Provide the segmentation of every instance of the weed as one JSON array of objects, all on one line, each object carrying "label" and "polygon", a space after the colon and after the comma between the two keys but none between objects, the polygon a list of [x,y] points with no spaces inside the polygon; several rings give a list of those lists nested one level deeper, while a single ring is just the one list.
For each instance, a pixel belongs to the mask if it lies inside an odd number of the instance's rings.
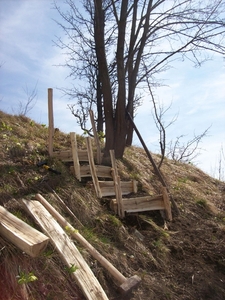
[{"label": "weed", "polygon": [[68,273],[70,274],[76,272],[76,270],[80,269],[79,268],[73,264],[72,263],[70,267],[67,267],[65,268]]},{"label": "weed", "polygon": [[44,257],[48,257],[48,258],[52,257],[52,256],[54,252],[52,249],[48,249],[50,250],[46,250],[43,254]]},{"label": "weed", "polygon": [[0,130],[5,131],[12,131],[12,127],[6,124],[5,122],[1,121],[1,123]]},{"label": "weed", "polygon": [[200,199],[196,200],[196,203],[198,206],[206,208],[207,206],[207,201],[204,199]]},{"label": "weed", "polygon": [[108,216],[111,223],[116,227],[121,227],[122,225],[121,221],[115,216],[114,215],[110,215]]},{"label": "weed", "polygon": [[19,275],[17,276],[18,280],[18,284],[26,284],[30,282],[32,282],[38,280],[38,279],[34,274],[33,272],[28,273],[28,274],[24,272],[21,271]]}]

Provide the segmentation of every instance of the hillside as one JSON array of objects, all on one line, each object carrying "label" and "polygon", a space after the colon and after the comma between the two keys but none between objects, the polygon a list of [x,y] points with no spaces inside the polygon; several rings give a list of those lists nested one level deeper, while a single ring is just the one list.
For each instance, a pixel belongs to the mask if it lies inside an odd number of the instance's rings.
[{"label": "hillside", "polygon": [[[161,170],[180,212],[178,216],[173,213],[173,221],[166,224],[168,228],[164,227],[163,219],[158,211],[127,215],[122,221],[110,210],[108,199],[100,200],[96,198],[94,191],[87,182],[79,183],[70,172],[69,166],[56,159],[48,158],[47,143],[48,131],[45,125],[38,124],[26,117],[8,115],[0,111],[0,204],[22,220],[40,230],[38,226],[26,212],[20,202],[22,198],[33,199],[36,193],[40,193],[102,254],[126,277],[136,274],[142,278],[142,283],[133,293],[131,300],[167,299],[176,300],[221,300],[225,298],[225,183],[212,178],[191,164],[179,163],[166,159]],[[55,250],[50,244],[40,257],[32,258],[0,236],[0,299],[5,300],[28,300],[62,299],[67,300],[84,299]],[[139,193],[158,194],[160,183],[155,175],[143,149],[131,146],[125,152],[124,158],[118,164],[121,179],[133,178],[138,181]],[[110,299],[122,299],[111,276],[80,244],[75,243],[96,276]],[[56,130],[54,148],[59,150],[70,146],[70,136]],[[84,226],[82,227],[64,211],[55,194],[61,198]],[[57,175],[37,166],[37,162],[46,159],[51,167],[61,172],[61,175]],[[78,136],[78,144],[81,149],[85,144],[84,138]],[[35,275],[38,280],[31,281],[25,274]],[[22,277],[26,277],[23,285],[17,282]],[[153,155],[155,162],[159,160],[159,155]]]}]

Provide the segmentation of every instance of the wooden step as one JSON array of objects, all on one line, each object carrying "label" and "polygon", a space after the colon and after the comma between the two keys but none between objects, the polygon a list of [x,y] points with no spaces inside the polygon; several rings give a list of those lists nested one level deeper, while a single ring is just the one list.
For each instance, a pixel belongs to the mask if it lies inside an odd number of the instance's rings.
[{"label": "wooden step", "polygon": [[[97,181],[99,182],[99,186],[101,190],[102,197],[107,196],[115,196],[115,186],[114,181]],[[137,181],[133,180],[131,181],[122,181],[120,182],[122,195],[126,195],[132,193],[136,193],[137,191]]]},{"label": "wooden step", "polygon": [[[162,187],[162,194],[153,196],[148,196],[132,198],[123,198],[122,201],[122,206],[124,211],[128,213],[133,213],[146,211],[159,210],[164,210],[166,220],[171,221],[172,221],[171,204],[170,206],[169,196],[167,191],[165,187]],[[114,212],[118,214],[118,204],[117,199],[112,199],[110,203],[110,207]]]},{"label": "wooden step", "polygon": [[[73,162],[72,150],[62,150],[60,151],[54,151],[53,153],[53,157],[57,158],[63,161],[64,162]],[[88,157],[87,150],[78,150],[78,155],[79,161],[86,162],[88,162]]]},{"label": "wooden step", "polygon": [[[162,210],[165,208],[163,199],[162,195],[159,195],[155,196],[148,196],[132,198],[122,198],[124,211],[128,212],[129,213],[134,212],[138,212],[154,210]],[[112,199],[110,203],[110,208],[115,211],[116,214],[117,212],[117,203],[116,199]]]},{"label": "wooden step", "polygon": [[[99,165],[95,165],[96,173],[97,173],[97,177],[102,178],[112,178],[112,168],[108,166]],[[83,178],[88,177],[92,177],[91,171],[90,169],[90,165],[81,165],[80,168],[80,177]],[[74,168],[72,165],[70,168],[72,172],[74,172]]]}]

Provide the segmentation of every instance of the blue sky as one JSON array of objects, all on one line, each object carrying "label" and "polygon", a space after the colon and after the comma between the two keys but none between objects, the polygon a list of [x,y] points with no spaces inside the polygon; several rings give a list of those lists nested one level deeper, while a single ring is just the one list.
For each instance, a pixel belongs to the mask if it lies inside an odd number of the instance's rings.
[{"label": "blue sky", "polygon": [[[38,122],[48,124],[47,97],[47,89],[50,87],[54,89],[54,122],[56,127],[65,132],[74,131],[78,133],[82,133],[78,127],[74,118],[66,105],[73,103],[68,98],[64,97],[58,88],[71,86],[67,68],[56,66],[64,63],[65,57],[61,50],[54,45],[53,41],[58,36],[63,37],[63,33],[53,19],[59,19],[58,13],[53,9],[52,0],[0,0],[0,62],[1,66],[0,71],[0,109],[11,114],[18,112],[20,101],[26,101],[26,87],[31,91],[37,83],[37,101],[35,107],[29,112],[28,116]],[[167,142],[175,140],[177,136],[184,135],[184,142],[192,139],[194,134],[200,134],[211,125],[208,135],[200,145],[201,153],[194,162],[199,168],[213,176],[218,176],[218,163],[221,146],[225,149],[225,63],[222,56],[214,55],[211,60],[207,62],[200,68],[194,68],[190,61],[178,61],[174,63],[172,68],[165,72],[160,74],[160,79],[162,79],[165,86],[158,88],[155,92],[156,99],[166,107],[172,103],[171,107],[165,115],[166,125],[178,113],[177,121],[167,129]],[[152,120],[152,105],[150,99],[146,96],[135,120],[136,124],[150,151],[159,153],[158,133]],[[138,138],[134,136],[133,145],[140,145]],[[58,1],[63,8],[64,1]]]}]

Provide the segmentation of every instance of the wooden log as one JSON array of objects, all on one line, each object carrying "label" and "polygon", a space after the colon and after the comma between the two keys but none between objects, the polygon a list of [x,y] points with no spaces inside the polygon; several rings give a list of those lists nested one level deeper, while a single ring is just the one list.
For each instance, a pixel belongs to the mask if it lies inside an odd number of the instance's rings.
[{"label": "wooden log", "polygon": [[37,194],[36,197],[44,206],[50,213],[59,223],[62,227],[67,228],[67,230],[81,245],[85,247],[96,260],[114,277],[119,284],[120,286],[120,291],[123,293],[127,293],[129,292],[140,283],[141,279],[136,275],[132,276],[131,278],[127,278],[120,273],[112,264],[93,247],[77,230],[73,228],[74,227],[54,209],[46,199],[39,194]]},{"label": "wooden log", "polygon": [[110,150],[111,163],[112,163],[113,170],[112,175],[113,173],[114,186],[115,192],[118,208],[118,213],[119,217],[124,218],[125,216],[123,204],[122,197],[122,191],[121,187],[120,178],[118,175],[118,169],[117,171],[116,161],[115,157],[114,150]]},{"label": "wooden log", "polygon": [[[138,212],[156,210],[160,210],[165,209],[164,203],[162,195],[158,195],[153,197],[149,196],[140,197],[134,198],[123,198],[123,203],[124,211],[128,212],[129,213],[134,212]],[[117,199],[112,199],[110,205],[111,209],[115,211],[117,213],[118,208],[118,204],[116,200]]]},{"label": "wooden log", "polygon": [[71,132],[70,134],[71,142],[72,151],[73,161],[74,171],[76,178],[80,181],[81,181],[80,166],[78,154],[78,150],[77,145],[76,136],[75,132]]},{"label": "wooden log", "polygon": [[101,150],[99,138],[96,128],[94,120],[94,115],[92,110],[89,110],[90,118],[92,126],[93,134],[94,134],[94,138],[97,150],[97,154],[96,159],[98,165],[100,165],[102,160]]},{"label": "wooden log", "polygon": [[88,153],[89,162],[91,174],[92,175],[92,179],[94,186],[96,194],[98,198],[102,198],[101,188],[100,190],[100,188],[98,179],[95,165],[94,161],[92,148],[91,144],[91,140],[88,136],[86,139],[86,141]]},{"label": "wooden log", "polygon": [[65,233],[61,226],[59,225],[53,217],[45,208],[39,201],[31,200],[21,200],[29,212],[35,219],[39,224],[43,230],[49,237],[53,245],[57,250],[62,259],[69,268],[72,266],[78,267],[76,271],[71,273],[71,275],[75,280],[78,285],[82,291],[86,299],[95,300],[104,300],[108,299],[108,298],[98,281],[89,267],[76,247]]},{"label": "wooden log", "polygon": [[162,193],[164,204],[166,216],[166,218],[168,221],[172,221],[172,217],[171,208],[168,192],[167,193],[167,189],[166,187],[162,187]]},{"label": "wooden log", "polygon": [[28,254],[33,257],[39,256],[44,250],[48,244],[49,238],[42,233],[37,230],[26,223],[19,219],[11,213],[7,211],[4,207],[0,206],[0,234],[11,242],[20,249]]},{"label": "wooden log", "polygon": [[48,120],[49,124],[48,129],[48,148],[49,156],[52,157],[53,153],[53,145],[54,129],[54,125],[53,108],[53,90],[52,88],[48,88]]}]

